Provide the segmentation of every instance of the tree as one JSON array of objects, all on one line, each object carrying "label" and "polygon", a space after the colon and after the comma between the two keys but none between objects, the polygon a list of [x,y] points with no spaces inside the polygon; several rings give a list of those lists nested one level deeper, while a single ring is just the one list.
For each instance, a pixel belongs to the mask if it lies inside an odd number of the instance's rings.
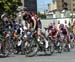
[{"label": "tree", "polygon": [[46,19],[46,14],[40,14],[39,12],[37,13],[38,17],[39,17],[43,19]]},{"label": "tree", "polygon": [[15,10],[16,12],[17,7],[22,5],[21,0],[0,0],[0,14],[4,13],[2,12],[7,12],[9,15],[14,14]]}]

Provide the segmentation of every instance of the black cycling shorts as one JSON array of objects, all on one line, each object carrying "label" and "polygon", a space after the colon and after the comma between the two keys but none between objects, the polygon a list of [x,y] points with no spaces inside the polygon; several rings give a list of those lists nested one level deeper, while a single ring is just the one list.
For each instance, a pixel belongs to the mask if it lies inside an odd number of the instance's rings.
[{"label": "black cycling shorts", "polygon": [[62,31],[63,35],[67,35],[67,31],[65,30]]},{"label": "black cycling shorts", "polygon": [[41,21],[39,19],[38,22],[38,28],[40,28],[41,30],[42,26]]}]

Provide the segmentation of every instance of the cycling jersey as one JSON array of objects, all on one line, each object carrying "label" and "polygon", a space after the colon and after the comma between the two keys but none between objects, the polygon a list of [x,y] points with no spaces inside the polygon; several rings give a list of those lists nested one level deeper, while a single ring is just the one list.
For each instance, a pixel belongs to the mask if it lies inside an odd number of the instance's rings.
[{"label": "cycling jersey", "polygon": [[36,26],[34,30],[38,30],[38,28],[42,28],[42,25],[40,20],[37,19],[39,18],[35,15],[30,14],[32,15],[29,14],[25,14],[23,17],[24,20],[28,22],[31,26],[29,27],[33,28],[34,26],[34,20],[33,22],[34,18],[36,22]]},{"label": "cycling jersey", "polygon": [[57,37],[57,34],[58,30],[57,29],[53,29],[52,32],[52,37],[55,38]]},{"label": "cycling jersey", "polygon": [[9,21],[5,21],[4,24],[5,31],[10,31],[12,27],[12,23]]},{"label": "cycling jersey", "polygon": [[51,34],[54,39],[57,37],[57,33],[58,31],[56,26],[51,24],[50,24],[48,28],[48,33]]},{"label": "cycling jersey", "polygon": [[61,28],[61,30],[63,35],[67,35],[67,31],[65,27]]}]

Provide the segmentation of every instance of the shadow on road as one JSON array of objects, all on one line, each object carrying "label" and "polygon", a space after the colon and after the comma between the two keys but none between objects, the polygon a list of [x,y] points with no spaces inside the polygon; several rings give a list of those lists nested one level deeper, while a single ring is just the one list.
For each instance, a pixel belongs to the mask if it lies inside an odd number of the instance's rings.
[{"label": "shadow on road", "polygon": [[4,58],[15,57],[14,55],[5,56],[1,55],[0,54],[0,58]]},{"label": "shadow on road", "polygon": [[37,56],[52,56],[49,54],[37,54]]}]

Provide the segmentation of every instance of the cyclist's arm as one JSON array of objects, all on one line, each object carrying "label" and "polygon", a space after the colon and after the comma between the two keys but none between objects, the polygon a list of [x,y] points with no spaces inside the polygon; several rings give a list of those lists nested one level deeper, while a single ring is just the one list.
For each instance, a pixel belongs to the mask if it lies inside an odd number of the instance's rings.
[{"label": "cyclist's arm", "polygon": [[32,19],[34,23],[34,30],[36,27],[36,21],[34,17],[32,17]]}]

